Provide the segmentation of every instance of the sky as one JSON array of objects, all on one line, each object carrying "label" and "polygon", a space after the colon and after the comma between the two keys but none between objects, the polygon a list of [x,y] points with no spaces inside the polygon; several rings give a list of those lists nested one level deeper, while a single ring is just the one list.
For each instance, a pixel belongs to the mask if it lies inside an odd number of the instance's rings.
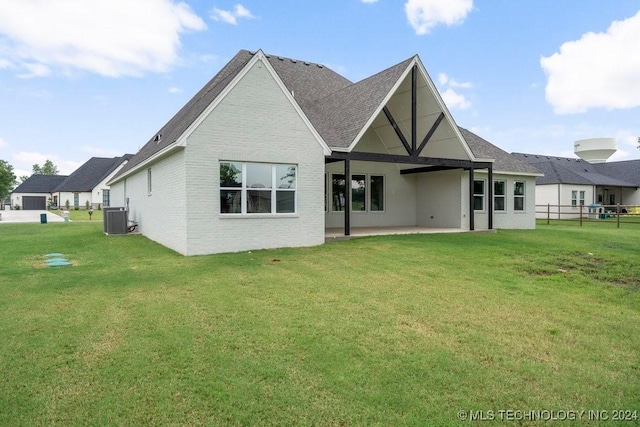
[{"label": "sky", "polygon": [[137,152],[240,48],[322,64],[356,82],[418,54],[458,125],[471,130],[506,151],[573,157],[573,141],[589,138],[614,137],[619,150],[609,160],[640,159],[640,6],[639,0],[236,0],[0,0],[0,159],[10,162],[17,176],[31,175],[32,165],[52,160],[63,174],[69,174],[91,157],[114,157]]}]

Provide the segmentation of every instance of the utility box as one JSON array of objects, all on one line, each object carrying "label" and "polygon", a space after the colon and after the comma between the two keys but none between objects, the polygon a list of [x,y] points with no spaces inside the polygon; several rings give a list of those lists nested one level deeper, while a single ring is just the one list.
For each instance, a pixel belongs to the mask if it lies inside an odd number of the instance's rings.
[{"label": "utility box", "polygon": [[127,211],[121,208],[122,209],[111,209],[105,212],[104,213],[105,223],[104,221],[105,230],[106,235],[122,235],[127,233]]}]

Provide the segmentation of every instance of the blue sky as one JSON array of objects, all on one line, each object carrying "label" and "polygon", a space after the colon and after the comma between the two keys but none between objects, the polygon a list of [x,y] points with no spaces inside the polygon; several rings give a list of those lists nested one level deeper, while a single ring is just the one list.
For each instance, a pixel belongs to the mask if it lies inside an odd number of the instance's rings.
[{"label": "blue sky", "polygon": [[189,0],[181,2],[173,0],[0,0],[0,158],[11,163],[18,175],[30,175],[32,165],[50,159],[67,175],[92,156],[109,157],[135,152],[240,49],[261,50],[267,53],[325,64],[351,80],[359,81],[418,53],[458,124],[475,132],[507,151],[573,156],[573,141],[586,138],[615,137],[619,148],[612,160],[640,159],[637,141],[640,134],[640,2],[636,0],[332,0],[316,1],[294,0]]}]

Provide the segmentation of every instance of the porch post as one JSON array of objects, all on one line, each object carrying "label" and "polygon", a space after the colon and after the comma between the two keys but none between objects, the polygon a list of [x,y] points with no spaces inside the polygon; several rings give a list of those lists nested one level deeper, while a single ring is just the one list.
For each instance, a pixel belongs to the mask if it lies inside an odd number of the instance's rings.
[{"label": "porch post", "polygon": [[493,184],[493,168],[491,165],[488,169],[488,201],[487,205],[488,213],[488,229],[491,230],[493,229],[493,222],[494,216],[493,201],[494,203],[493,194],[494,187]]},{"label": "porch post", "polygon": [[344,219],[344,235],[349,237],[350,233],[350,225],[351,203],[351,189],[350,166],[350,160],[345,159],[344,169],[345,183],[345,196]]},{"label": "porch post", "polygon": [[474,206],[474,169],[472,165],[469,170],[469,228],[472,232],[475,228],[474,219],[475,219]]}]

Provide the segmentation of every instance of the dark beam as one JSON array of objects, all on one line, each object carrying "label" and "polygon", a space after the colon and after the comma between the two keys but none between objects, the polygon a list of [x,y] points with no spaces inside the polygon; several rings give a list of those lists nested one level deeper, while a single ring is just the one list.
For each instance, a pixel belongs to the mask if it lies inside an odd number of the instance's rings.
[{"label": "dark beam", "polygon": [[429,157],[412,156],[377,153],[353,152],[342,152],[334,151],[329,158],[343,160],[380,162],[412,164],[428,166],[445,166],[455,168],[463,168],[467,169],[473,167],[479,169],[487,169],[493,164],[489,162],[473,162],[469,160],[452,159]]},{"label": "dark beam", "polygon": [[475,224],[474,221],[475,217],[474,202],[474,169],[470,167],[469,172],[469,228],[472,232],[475,228]]},{"label": "dark beam", "polygon": [[424,173],[448,170],[460,169],[460,167],[440,166],[428,166],[424,167],[421,167],[409,169],[400,170],[400,174],[403,175],[419,173]]},{"label": "dark beam", "polygon": [[426,145],[433,135],[444,118],[444,114],[445,113],[441,112],[436,120],[417,149],[415,153],[415,155],[419,156],[421,152],[422,152]]},{"label": "dark beam", "polygon": [[417,64],[412,67],[411,102],[411,150],[410,154],[414,155],[416,154],[417,140]]},{"label": "dark beam", "polygon": [[343,161],[342,159],[338,159],[329,157],[325,157],[325,164],[328,164]]},{"label": "dark beam", "polygon": [[350,164],[350,159],[345,159],[344,167],[345,185],[345,190],[344,225],[344,236],[350,236],[351,202],[351,187]]},{"label": "dark beam", "polygon": [[388,120],[405,148],[408,154],[412,154],[412,150],[398,125],[388,108],[385,106],[383,109],[383,111]]}]

